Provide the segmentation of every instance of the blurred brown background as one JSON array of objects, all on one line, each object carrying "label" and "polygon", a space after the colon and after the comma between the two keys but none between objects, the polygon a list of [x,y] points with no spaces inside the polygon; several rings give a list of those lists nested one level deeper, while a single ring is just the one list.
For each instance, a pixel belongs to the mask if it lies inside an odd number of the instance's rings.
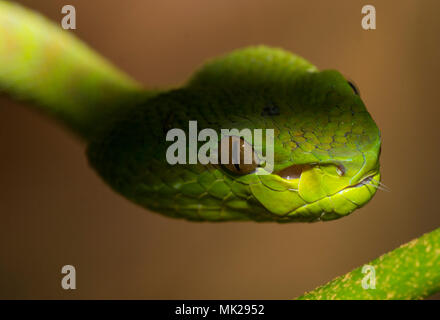
[{"label": "blurred brown background", "polygon": [[[391,193],[379,192],[368,205],[346,218],[332,222],[311,224],[195,223],[170,219],[141,209],[111,191],[87,165],[83,146],[72,136],[50,120],[5,97],[0,102],[0,298],[281,298],[293,298],[348,271],[413,238],[440,226],[438,203],[439,105],[440,44],[438,40],[440,1],[409,1],[273,1],[236,0],[232,1],[189,1],[29,0],[20,2],[43,13],[59,23],[62,17],[61,7],[66,4],[74,4],[77,11],[77,35],[121,68],[149,87],[181,83],[206,59],[245,45],[260,44],[279,46],[302,55],[322,69],[336,68],[357,83],[367,106],[382,132],[383,140],[381,163],[384,183],[392,189]],[[377,31],[364,31],[361,27],[361,7],[366,4],[374,4],[377,11]],[[77,291],[65,291],[60,287],[62,265],[73,264],[77,270]]]}]

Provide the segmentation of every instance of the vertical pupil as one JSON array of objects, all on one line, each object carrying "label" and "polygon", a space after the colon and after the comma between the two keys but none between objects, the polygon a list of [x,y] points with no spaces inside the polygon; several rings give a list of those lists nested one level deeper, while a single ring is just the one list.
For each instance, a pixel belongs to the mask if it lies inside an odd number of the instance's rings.
[{"label": "vertical pupil", "polygon": [[220,153],[218,154],[220,163],[225,166],[225,168],[237,174],[245,174],[254,171],[258,164],[255,162],[254,153],[251,145],[246,142],[245,140],[235,136],[229,136],[229,137],[222,139],[219,144]]}]

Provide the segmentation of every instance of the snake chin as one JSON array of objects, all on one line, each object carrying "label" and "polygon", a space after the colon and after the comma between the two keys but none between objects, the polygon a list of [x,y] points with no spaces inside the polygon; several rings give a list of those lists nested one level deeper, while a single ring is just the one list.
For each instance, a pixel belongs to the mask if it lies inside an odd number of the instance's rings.
[{"label": "snake chin", "polygon": [[377,191],[377,184],[380,180],[380,173],[378,172],[363,179],[357,184],[346,187],[332,195],[327,196],[311,203],[306,204],[289,213],[286,217],[310,222],[334,220],[346,216],[370,201]]}]

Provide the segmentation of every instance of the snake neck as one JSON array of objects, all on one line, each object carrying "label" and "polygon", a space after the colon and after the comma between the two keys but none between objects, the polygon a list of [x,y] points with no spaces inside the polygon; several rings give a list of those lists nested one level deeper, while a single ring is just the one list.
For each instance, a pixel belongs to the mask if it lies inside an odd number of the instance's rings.
[{"label": "snake neck", "polygon": [[112,117],[115,112],[128,107],[149,94],[142,89],[140,84],[119,70],[75,37],[71,33],[52,23],[40,15],[13,3],[0,1],[0,91],[6,92],[19,99],[32,102],[37,109],[52,116],[85,140],[90,140]]}]

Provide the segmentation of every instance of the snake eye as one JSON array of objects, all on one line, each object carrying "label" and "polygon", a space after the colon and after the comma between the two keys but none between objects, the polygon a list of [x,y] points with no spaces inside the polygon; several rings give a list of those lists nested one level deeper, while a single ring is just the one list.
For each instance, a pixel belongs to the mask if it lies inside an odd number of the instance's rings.
[{"label": "snake eye", "polygon": [[219,147],[220,152],[219,155],[219,162],[229,171],[236,174],[247,174],[253,172],[257,168],[258,164],[258,158],[250,144],[240,137],[234,136],[228,136],[223,138],[220,142]]},{"label": "snake eye", "polygon": [[360,93],[358,87],[354,84],[355,83],[349,80],[347,80],[347,81],[349,85],[352,89],[355,94],[359,96],[360,96]]}]

